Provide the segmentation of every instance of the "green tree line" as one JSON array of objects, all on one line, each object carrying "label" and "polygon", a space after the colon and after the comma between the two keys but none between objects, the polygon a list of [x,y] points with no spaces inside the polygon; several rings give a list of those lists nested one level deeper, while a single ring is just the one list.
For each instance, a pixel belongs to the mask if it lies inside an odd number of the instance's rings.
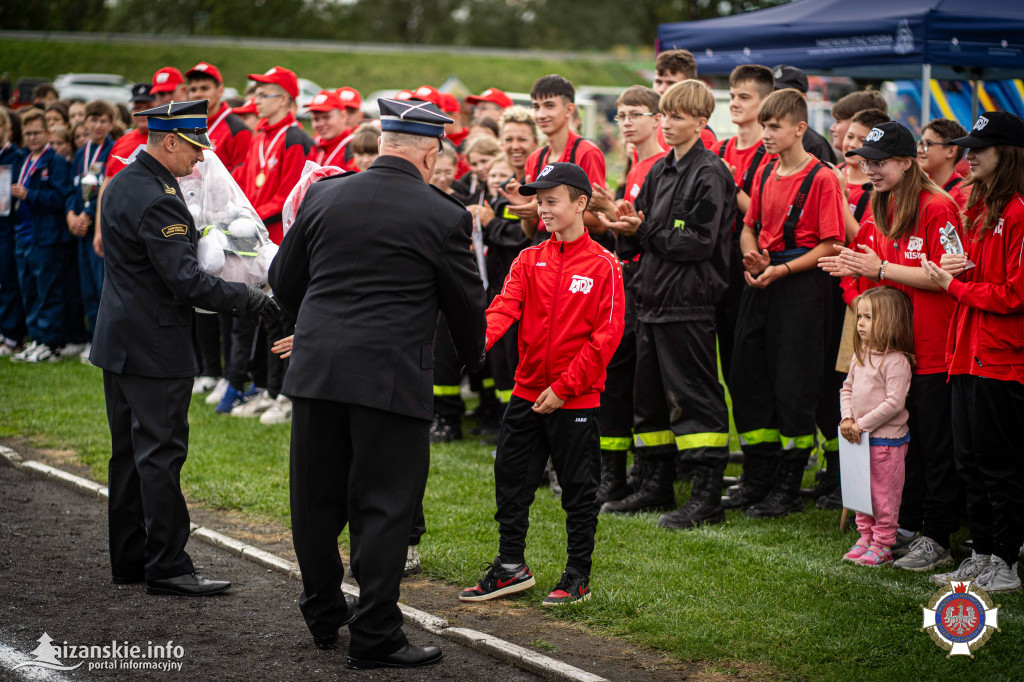
[{"label": "green tree line", "polygon": [[366,42],[582,50],[604,50],[618,46],[648,46],[653,42],[658,23],[704,19],[758,9],[784,0],[257,0],[51,0],[27,3],[23,0],[0,0],[0,26],[8,30],[123,32],[278,38],[302,38]]}]

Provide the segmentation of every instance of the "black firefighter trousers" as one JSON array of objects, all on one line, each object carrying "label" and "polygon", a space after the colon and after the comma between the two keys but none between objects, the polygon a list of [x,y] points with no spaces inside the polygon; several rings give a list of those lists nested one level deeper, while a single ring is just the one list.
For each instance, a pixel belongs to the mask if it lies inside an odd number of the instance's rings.
[{"label": "black firefighter trousers", "polygon": [[495,517],[500,531],[499,552],[503,563],[521,563],[525,561],[526,536],[529,524],[529,508],[534,499],[538,480],[545,467],[549,454],[562,489],[561,503],[566,515],[568,566],[589,577],[599,509],[597,498],[600,467],[598,408],[580,409],[559,409],[549,414],[540,414],[531,410],[533,403],[513,395],[509,403],[499,432],[496,458],[494,466],[497,510]]}]

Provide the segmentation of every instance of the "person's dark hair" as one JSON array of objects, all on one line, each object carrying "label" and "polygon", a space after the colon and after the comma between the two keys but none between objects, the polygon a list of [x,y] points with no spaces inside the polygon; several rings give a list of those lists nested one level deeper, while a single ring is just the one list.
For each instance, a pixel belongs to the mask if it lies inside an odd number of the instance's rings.
[{"label": "person's dark hair", "polygon": [[563,77],[556,74],[552,74],[539,78],[533,85],[530,92],[530,96],[532,100],[542,99],[546,97],[555,96],[563,97],[568,103],[573,103],[575,96],[575,89],[573,83]]},{"label": "person's dark hair", "polygon": [[172,131],[157,131],[149,130],[147,138],[147,145],[161,145],[165,137],[169,135],[176,136],[177,134]]},{"label": "person's dark hair", "polygon": [[808,109],[806,100],[800,91],[792,88],[786,88],[772,93],[763,101],[758,112],[758,122],[763,125],[771,119],[781,120],[787,116],[795,123],[808,121]]},{"label": "person's dark hair", "polygon": [[132,127],[134,122],[130,111],[124,103],[118,102],[116,105],[121,123],[127,128]]},{"label": "person's dark hair", "polygon": [[59,99],[59,93],[52,83],[43,83],[36,86],[33,90],[32,95],[33,101],[49,96],[51,94]]},{"label": "person's dark hair", "polygon": [[967,206],[968,211],[980,203],[984,203],[984,222],[979,219],[983,216],[978,216],[975,220],[967,219],[964,227],[971,238],[978,240],[998,222],[1007,204],[1016,195],[1024,195],[1024,148],[1006,145],[996,145],[995,150],[998,155],[998,161],[993,175],[987,182],[972,178],[965,183],[964,187],[972,187]]},{"label": "person's dark hair", "polygon": [[636,85],[630,87],[623,91],[616,101],[616,107],[623,106],[635,106],[646,107],[651,113],[658,113],[660,97],[653,89],[640,85]]},{"label": "person's dark hair", "polygon": [[930,121],[922,129],[922,134],[929,130],[933,131],[942,141],[947,143],[952,140],[967,136],[967,131],[959,122],[948,119],[941,118]]},{"label": "person's dark hair", "polygon": [[839,99],[833,106],[831,110],[832,118],[838,121],[850,119],[858,112],[867,109],[877,109],[887,114],[888,106],[880,92],[873,90],[864,90],[850,93]]},{"label": "person's dark hair", "polygon": [[681,49],[663,51],[658,54],[656,61],[656,73],[660,75],[668,73],[681,73],[685,79],[695,79],[697,76],[697,64],[693,55],[689,50]]},{"label": "person's dark hair", "polygon": [[194,82],[211,81],[216,86],[221,84],[215,77],[208,73],[204,73],[201,71],[193,71],[186,78],[186,86]]},{"label": "person's dark hair", "polygon": [[55,111],[59,113],[62,117],[65,125],[69,124],[70,121],[68,109],[64,104],[58,101],[59,102],[54,102],[48,105],[45,110],[46,112]]},{"label": "person's dark hair", "polygon": [[10,141],[17,146],[23,146],[22,124],[21,117],[18,111],[12,110],[7,111],[10,121]]},{"label": "person's dark hair", "polygon": [[380,130],[374,124],[362,124],[356,130],[350,143],[352,150],[354,154],[374,154],[378,152],[378,140],[381,134]]},{"label": "person's dark hair", "polygon": [[119,117],[116,108],[109,102],[105,100],[93,100],[88,103],[85,108],[85,115],[86,119],[92,116],[100,117],[105,115],[113,124]]},{"label": "person's dark hair", "polygon": [[762,99],[768,96],[774,90],[774,76],[772,70],[766,66],[753,64],[744,64],[734,68],[729,77],[729,85],[732,87],[744,83],[752,83],[761,96]]},{"label": "person's dark hair", "polygon": [[222,99],[228,106],[232,108],[236,108],[240,107],[245,104],[245,98],[238,96],[233,96]]},{"label": "person's dark hair", "polygon": [[483,127],[488,129],[494,134],[495,138],[499,138],[499,130],[497,121],[489,117],[481,116],[473,120],[470,127]]},{"label": "person's dark hair", "polygon": [[70,98],[62,99],[61,102],[66,105],[70,109],[71,104],[85,104],[86,100],[80,97],[72,97]]},{"label": "person's dark hair", "polygon": [[880,109],[872,108],[859,111],[854,114],[851,119],[851,123],[857,123],[864,126],[870,130],[883,123],[890,122],[891,119],[886,112]]}]

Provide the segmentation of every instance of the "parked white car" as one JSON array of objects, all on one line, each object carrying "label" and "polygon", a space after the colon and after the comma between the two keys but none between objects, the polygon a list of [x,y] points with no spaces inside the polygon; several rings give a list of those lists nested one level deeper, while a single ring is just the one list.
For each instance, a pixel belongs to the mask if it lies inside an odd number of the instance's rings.
[{"label": "parked white car", "polygon": [[114,74],[69,73],[60,75],[54,80],[54,84],[62,99],[79,98],[87,102],[96,99],[102,99],[115,103],[128,103],[131,97],[131,88],[133,84],[120,75]]}]

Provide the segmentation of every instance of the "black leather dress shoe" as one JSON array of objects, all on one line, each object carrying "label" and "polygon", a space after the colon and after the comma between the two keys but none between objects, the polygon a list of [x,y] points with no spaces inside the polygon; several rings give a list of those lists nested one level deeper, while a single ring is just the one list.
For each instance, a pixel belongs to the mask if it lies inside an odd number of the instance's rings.
[{"label": "black leather dress shoe", "polygon": [[315,644],[319,649],[332,649],[337,642],[340,628],[348,625],[356,620],[356,615],[357,599],[351,595],[345,595],[347,610],[345,620],[338,625],[332,634],[321,636],[313,636]]},{"label": "black leather dress shoe", "polygon": [[150,595],[198,596],[209,596],[221,593],[230,588],[231,582],[212,580],[197,575],[193,572],[172,578],[147,581],[146,591]]},{"label": "black leather dress shoe", "polygon": [[360,658],[348,656],[347,667],[351,669],[370,669],[383,667],[396,668],[407,668],[427,665],[439,662],[444,657],[441,649],[435,646],[421,647],[407,644],[402,648],[389,655],[373,658]]}]

